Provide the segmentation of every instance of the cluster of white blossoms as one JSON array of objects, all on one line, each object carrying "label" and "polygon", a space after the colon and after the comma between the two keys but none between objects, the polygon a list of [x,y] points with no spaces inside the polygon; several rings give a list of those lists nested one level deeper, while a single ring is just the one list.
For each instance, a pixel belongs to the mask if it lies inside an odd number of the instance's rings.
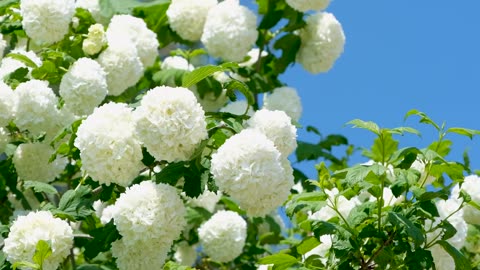
[{"label": "cluster of white blossoms", "polygon": [[99,56],[97,60],[107,74],[108,95],[118,96],[123,93],[128,88],[135,85],[143,75],[144,71],[143,65],[137,53],[135,46],[131,43],[126,43],[123,41],[117,41],[109,40],[108,47]]},{"label": "cluster of white blossoms", "polygon": [[14,104],[15,96],[13,90],[7,85],[0,80],[0,127],[3,127],[7,125],[13,118],[15,113],[14,112]]},{"label": "cluster of white blossoms", "polygon": [[[257,130],[251,129],[246,129],[231,137],[212,155],[211,166],[211,171],[218,187],[230,195],[250,216],[263,216],[271,212],[285,201],[290,193],[290,189],[293,185],[293,171],[288,161],[280,153],[274,145],[264,134]],[[275,193],[270,191],[275,189]]]},{"label": "cluster of white blossoms", "polygon": [[247,234],[247,225],[244,219],[235,212],[222,210],[214,214],[208,221],[201,225],[198,231],[200,242],[202,244],[203,250],[212,260],[220,262],[228,262],[239,256],[242,252],[245,242]]},{"label": "cluster of white blossoms", "polygon": [[55,151],[50,145],[40,142],[34,143],[24,143],[19,145],[14,153],[13,160],[14,165],[19,178],[25,180],[30,181],[51,182],[62,173],[68,162],[67,158],[58,156],[54,161],[50,162],[49,161]]},{"label": "cluster of white blossoms", "polygon": [[183,39],[191,41],[197,41],[201,38],[207,15],[211,8],[217,5],[217,0],[201,0],[197,1],[185,0],[173,0],[169,6],[167,12],[166,12],[170,27]]},{"label": "cluster of white blossoms", "polygon": [[[480,177],[476,175],[471,175],[466,177],[465,178],[460,188],[459,184],[457,184],[454,187],[452,191],[452,198],[458,199],[462,190],[467,193],[475,203],[480,204]],[[480,211],[471,205],[468,204],[463,207],[464,213],[464,218],[466,222],[471,224],[480,225]]]},{"label": "cluster of white blossoms", "polygon": [[188,201],[191,205],[204,208],[205,209],[212,213],[214,212],[216,204],[218,203],[222,196],[222,193],[219,191],[215,192],[211,191],[206,188],[202,194],[201,194],[196,198],[190,198]]},{"label": "cluster of white blossoms", "polygon": [[33,263],[32,259],[35,252],[37,243],[41,240],[49,242],[52,251],[51,255],[44,259],[43,266],[43,270],[54,270],[58,268],[60,263],[67,257],[73,244],[73,233],[72,229],[67,222],[55,217],[48,211],[41,211],[37,212],[31,212],[24,216],[20,216],[15,220],[10,228],[9,236],[5,239],[3,249],[8,261],[12,263],[19,262],[28,262]]},{"label": "cluster of white blossoms", "polygon": [[0,128],[0,154],[3,153],[6,149],[7,144],[10,142],[10,136],[8,132],[5,128],[1,127]]},{"label": "cluster of white blossoms", "polygon": [[253,116],[248,120],[247,125],[250,128],[255,129],[263,133],[267,138],[271,140],[282,155],[286,158],[296,149],[297,145],[296,136],[297,138],[297,131],[296,127],[292,125],[290,117],[284,111],[272,111],[263,109],[255,112]]},{"label": "cluster of white blossoms", "polygon": [[303,110],[300,98],[295,88],[289,87],[283,86],[285,87],[279,87],[274,89],[271,94],[265,95],[263,103],[263,108],[270,110],[280,110],[285,112],[293,121],[298,122],[301,116]]},{"label": "cluster of white blossoms", "polygon": [[360,204],[360,201],[355,197],[348,199],[342,195],[339,195],[339,192],[337,188],[334,188],[330,190],[323,190],[328,196],[327,201],[327,205],[323,207],[318,211],[313,213],[309,213],[308,219],[313,220],[327,221],[334,217],[337,217],[339,212],[344,218],[347,218],[351,210],[356,206]]},{"label": "cluster of white blossoms", "polygon": [[[8,56],[4,58],[3,58],[0,64],[0,80],[4,79],[5,77],[20,68],[27,68],[30,72],[32,69],[32,67],[28,67],[22,62],[18,60]],[[28,51],[17,49],[10,51],[11,54],[20,54],[26,57],[33,62],[37,66],[41,66],[42,62],[40,58],[32,51]],[[28,76],[30,76],[29,73]]]},{"label": "cluster of white blossoms", "polygon": [[197,258],[196,245],[190,246],[187,241],[183,241],[181,242],[175,246],[175,252],[173,257],[179,264],[187,266],[192,266],[195,262]]},{"label": "cluster of white blossoms", "polygon": [[[111,208],[112,215],[117,229],[123,238],[116,244],[123,247],[119,248],[112,247],[112,252],[115,257],[120,258],[125,254],[125,249],[132,250],[140,250],[144,252],[141,257],[146,261],[155,260],[156,255],[164,259],[160,262],[156,261],[157,267],[161,265],[174,241],[180,236],[183,228],[186,224],[185,216],[186,212],[183,202],[174,187],[164,184],[156,184],[151,181],[145,181],[127,188],[126,192],[122,194]],[[120,269],[134,269],[130,267],[121,267],[122,264],[131,264],[123,257],[123,263],[119,263]],[[144,267],[140,269],[149,269]],[[145,256],[149,254],[152,256]]]},{"label": "cluster of white blossoms", "polygon": [[209,12],[205,24],[201,40],[210,55],[214,57],[219,57],[228,61],[241,61],[256,42],[258,35],[256,23],[257,19],[255,14],[247,8],[240,5],[238,0],[226,0],[213,7]]},{"label": "cluster of white blossoms", "polygon": [[93,55],[99,53],[106,44],[107,46],[107,40],[103,25],[99,24],[94,24],[89,27],[87,37],[83,40],[82,47],[83,52],[88,55]]},{"label": "cluster of white blossoms", "polygon": [[318,12],[308,17],[306,20],[307,25],[299,31],[301,39],[301,45],[296,57],[297,62],[301,64],[307,71],[314,74],[329,71],[334,63],[343,52],[345,41],[345,36],[341,25],[336,19],[333,14],[325,12]]},{"label": "cluster of white blossoms", "polygon": [[75,10],[75,0],[20,0],[20,11],[22,18],[22,26],[28,36],[37,44],[51,44],[60,41],[68,32],[70,23],[72,20]]},{"label": "cluster of white blossoms", "polygon": [[108,103],[97,108],[82,122],[78,129],[76,138],[74,144],[80,151],[80,155],[82,162],[82,169],[88,173],[94,180],[104,184],[116,183],[122,186],[128,186],[134,178],[138,176],[139,171],[143,168],[141,146],[135,135],[135,128],[132,111],[126,104]]},{"label": "cluster of white blossoms", "polygon": [[45,132],[52,136],[58,131],[58,127],[61,115],[59,110],[57,109],[58,99],[54,92],[48,85],[48,81],[31,80],[26,82],[19,84],[15,90],[15,103],[14,107],[15,117],[14,122],[20,130],[28,130],[32,136],[38,136]]},{"label": "cluster of white blossoms", "polygon": [[305,12],[311,10],[319,11],[322,10],[326,9],[330,3],[330,0],[286,0],[287,4],[294,9],[301,12]]},{"label": "cluster of white blossoms", "polygon": [[152,66],[158,55],[158,49],[159,43],[156,34],[148,28],[146,24],[142,19],[134,17],[130,15],[115,15],[111,20],[106,33],[108,44],[117,43],[132,43],[136,49],[144,68]]},{"label": "cluster of white blossoms", "polygon": [[207,134],[205,118],[205,114],[197,100],[191,91],[185,88],[177,87],[160,86],[150,90],[143,96],[140,107],[139,105],[134,113],[136,124],[136,132],[150,154],[158,160],[165,160],[169,162],[178,161],[184,161],[189,159],[193,153],[196,147],[202,140],[207,138]]},{"label": "cluster of white blossoms", "polygon": [[162,62],[161,67],[162,70],[177,69],[181,70],[192,71],[194,70],[194,66],[188,62],[185,58],[178,56],[170,56],[165,58]]},{"label": "cluster of white blossoms", "polygon": [[155,240],[140,241],[135,243],[135,245],[128,245],[125,243],[125,239],[122,238],[112,243],[111,249],[113,257],[115,257],[117,266],[119,270],[144,270],[159,269],[164,263],[167,257],[167,251],[163,250],[163,247],[159,246]]},{"label": "cluster of white blossoms", "polygon": [[61,80],[59,93],[65,102],[64,106],[77,115],[88,115],[92,113],[95,107],[97,107],[103,100],[107,94],[108,89],[107,88],[106,74],[100,65],[95,61],[89,58],[80,58],[74,63],[64,75]]}]

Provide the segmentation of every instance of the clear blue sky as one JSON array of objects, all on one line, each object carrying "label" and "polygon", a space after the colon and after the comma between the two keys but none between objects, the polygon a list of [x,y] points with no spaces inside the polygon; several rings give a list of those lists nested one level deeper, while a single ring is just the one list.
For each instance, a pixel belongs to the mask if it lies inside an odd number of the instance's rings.
[{"label": "clear blue sky", "polygon": [[[410,134],[401,139],[403,146],[425,147],[437,136],[435,130],[428,126],[417,124],[419,118],[415,117],[404,122],[403,117],[407,111],[414,108],[426,113],[434,120],[440,123],[444,120],[450,128],[456,126],[476,129],[480,129],[480,17],[478,13],[480,9],[480,1],[475,0],[455,1],[436,1],[432,0],[412,1],[388,1],[384,0],[350,1],[334,0],[327,10],[335,15],[342,25],[346,36],[345,51],[332,70],[326,74],[311,75],[297,65],[287,71],[283,78],[287,84],[298,89],[303,102],[304,112],[300,121],[304,126],[312,125],[320,129],[323,134],[338,133],[346,135],[353,144],[364,147],[372,145],[373,137],[367,131],[344,127],[344,123],[355,118],[374,121],[385,127],[412,125],[422,130],[422,139]],[[468,149],[473,169],[480,169],[480,138],[469,139],[458,135],[452,134],[448,137],[454,141],[454,149],[449,158],[461,162],[463,150]],[[299,139],[308,140],[312,139],[303,131],[299,131]],[[310,177],[314,177],[314,170],[310,166],[306,168]],[[241,2],[253,7],[251,0]],[[358,158],[354,162],[364,161]]]}]

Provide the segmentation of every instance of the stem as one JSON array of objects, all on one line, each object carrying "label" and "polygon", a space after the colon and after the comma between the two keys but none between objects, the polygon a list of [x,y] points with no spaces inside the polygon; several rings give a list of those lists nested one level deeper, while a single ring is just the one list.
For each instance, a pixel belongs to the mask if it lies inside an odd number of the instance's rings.
[{"label": "stem", "polygon": [[387,240],[388,241],[383,242],[383,243],[378,250],[375,251],[375,252],[365,264],[363,264],[361,269],[370,269],[371,264],[374,260],[380,253],[380,252],[392,242],[396,232],[393,232]]}]

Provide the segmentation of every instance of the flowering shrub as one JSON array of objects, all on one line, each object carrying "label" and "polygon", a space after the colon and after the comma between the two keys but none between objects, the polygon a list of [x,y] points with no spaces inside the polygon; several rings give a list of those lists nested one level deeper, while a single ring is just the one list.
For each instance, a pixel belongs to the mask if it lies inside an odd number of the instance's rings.
[{"label": "flowering shrub", "polygon": [[[299,126],[303,106],[296,89],[283,83],[279,78],[296,62],[313,74],[330,71],[344,50],[345,36],[340,22],[328,10],[330,0],[258,0],[256,11],[237,0],[151,0],[8,0],[0,2],[0,202],[0,269],[76,269],[80,270],[187,269],[478,269],[480,246],[480,178],[470,169],[467,155],[462,163],[446,160],[452,146],[451,133],[472,137],[480,133],[476,130],[438,125],[423,112],[411,109],[405,117],[418,117],[438,132],[438,140],[423,148],[412,147],[400,148],[396,135],[421,134],[412,127],[383,128],[371,121],[353,120],[348,125],[373,133],[376,139],[362,154],[371,161],[361,164],[349,164],[354,148],[343,135],[321,136],[317,128]],[[318,178],[310,179],[296,167],[299,162],[317,161]],[[297,140],[297,129],[304,129],[321,137],[317,144]],[[344,147],[347,153],[339,155],[335,147]]]}]

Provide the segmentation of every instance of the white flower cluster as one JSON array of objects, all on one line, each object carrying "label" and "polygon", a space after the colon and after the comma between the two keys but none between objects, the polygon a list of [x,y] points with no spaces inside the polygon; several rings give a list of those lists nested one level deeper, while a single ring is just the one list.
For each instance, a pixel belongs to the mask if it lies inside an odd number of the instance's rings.
[{"label": "white flower cluster", "polygon": [[356,206],[360,204],[360,201],[355,197],[351,198],[350,200],[343,196],[344,195],[339,195],[339,192],[337,188],[333,188],[332,190],[323,190],[328,196],[327,201],[327,205],[323,207],[318,211],[314,213],[309,215],[308,219],[313,220],[327,221],[332,218],[338,216],[337,212],[333,209],[335,209],[345,218],[347,218],[351,210]]},{"label": "white flower cluster", "polygon": [[205,189],[203,193],[196,198],[193,198],[189,199],[189,203],[194,206],[201,207],[213,213],[216,205],[222,197],[222,193],[219,191],[216,193],[207,189]]},{"label": "white flower cluster", "polygon": [[67,257],[73,244],[73,232],[68,223],[58,218],[53,217],[52,213],[45,211],[31,212],[24,216],[20,216],[15,220],[10,228],[9,236],[5,239],[4,244],[3,251],[6,255],[8,261],[12,263],[24,261],[25,262],[31,262],[36,249],[37,242],[41,240],[49,242],[52,250],[51,255],[44,260],[43,270],[54,270],[58,268],[60,263]]},{"label": "white flower cluster", "polygon": [[60,175],[69,161],[64,157],[57,157],[54,161],[50,162],[49,161],[51,157],[56,151],[49,145],[45,143],[35,142],[37,143],[24,143],[18,146],[13,157],[13,161],[18,177],[24,180],[31,181],[50,182]]},{"label": "white flower cluster", "polygon": [[11,88],[2,81],[0,79],[0,127],[3,127],[7,125],[13,119],[14,115],[14,103],[15,97],[14,93]]},{"label": "white flower cluster", "polygon": [[162,70],[177,69],[181,70],[192,71],[194,70],[194,66],[188,62],[185,58],[178,56],[170,56],[165,58],[162,62],[161,67]]},{"label": "white flower cluster", "polygon": [[158,160],[165,160],[169,162],[185,160],[188,160],[201,140],[207,138],[207,133],[204,112],[191,91],[185,88],[179,87],[176,88],[164,86],[160,86],[148,91],[142,99],[141,104],[134,112],[136,123],[136,132],[150,154]]},{"label": "white flower cluster", "polygon": [[195,262],[197,258],[196,246],[191,246],[185,241],[183,241],[176,245],[175,249],[174,258],[179,264],[187,266],[192,266]]},{"label": "white flower cluster", "polygon": [[325,12],[319,12],[310,16],[306,20],[307,24],[304,28],[300,30],[301,44],[300,48],[296,56],[296,60],[309,72],[315,74],[329,71],[334,63],[343,52],[345,41],[345,36],[341,25],[336,19],[333,14]]},{"label": "white flower cluster", "polygon": [[[158,256],[163,258],[162,262],[157,262],[156,268],[163,264],[165,257],[174,241],[179,237],[186,223],[185,216],[186,212],[183,202],[174,187],[164,184],[156,184],[151,181],[145,181],[128,188],[119,198],[112,207],[113,218],[116,226],[119,232],[123,237],[117,245],[124,246],[121,248],[112,248],[114,257],[121,258],[125,254],[124,249],[131,250],[141,250],[145,253],[141,257],[148,262],[156,258],[149,258]],[[130,267],[121,267],[122,264],[131,264],[125,259],[119,265],[120,269],[134,269]],[[145,246],[144,243],[150,243]],[[145,256],[149,254],[152,256]]]},{"label": "white flower cluster", "polygon": [[196,41],[200,40],[208,13],[210,9],[217,5],[217,0],[173,0],[170,5],[166,13],[171,28],[183,39],[191,41]]},{"label": "white flower cluster", "polygon": [[119,270],[142,270],[161,269],[161,267],[164,263],[167,257],[168,250],[162,250],[155,240],[141,241],[137,242],[133,245],[126,244],[123,238],[112,243],[111,251],[114,258],[116,258],[116,263]]},{"label": "white flower cluster", "polygon": [[35,80],[31,80],[26,82],[19,84],[15,90],[15,104],[14,106],[15,118],[14,122],[20,130],[27,130],[34,136],[38,136],[45,132],[52,136],[58,131],[58,127],[61,115],[59,110],[57,109],[58,99],[46,81]]},{"label": "white flower cluster", "polygon": [[[2,59],[0,66],[0,81],[8,75],[20,68],[28,68],[30,72],[32,69],[31,67],[27,67],[24,63],[18,60],[11,57],[6,57]],[[32,51],[18,50],[13,50],[9,53],[16,54],[20,54],[25,56],[34,62],[37,66],[41,66],[42,62],[40,58]]]},{"label": "white flower cluster", "polygon": [[136,49],[144,68],[152,66],[158,55],[158,49],[159,43],[156,34],[148,28],[146,24],[142,19],[134,17],[130,15],[115,15],[111,20],[106,33],[107,39],[109,44],[116,43],[132,43]]},{"label": "white flower cluster", "polygon": [[118,96],[123,93],[128,88],[135,85],[143,75],[144,69],[143,65],[137,53],[135,46],[131,43],[126,43],[120,40],[118,41],[109,40],[108,48],[103,51],[99,56],[97,60],[107,74],[108,95]]},{"label": "white flower cluster", "polygon": [[330,0],[286,0],[287,4],[294,9],[301,12],[305,12],[309,10],[313,10],[318,11],[326,9],[330,3]]},{"label": "white flower cluster", "polygon": [[212,260],[220,262],[228,262],[239,256],[242,252],[244,245],[245,245],[247,224],[243,218],[235,212],[222,210],[213,215],[213,216],[198,229],[199,238],[205,252]]},{"label": "white flower cluster", "polygon": [[238,0],[226,0],[213,7],[209,12],[205,24],[203,33],[201,40],[204,45],[211,56],[218,57],[228,61],[241,61],[252,47],[257,39],[258,35],[256,28],[256,15],[246,7],[240,5]]},{"label": "white flower cluster", "polygon": [[92,113],[95,107],[101,103],[107,94],[108,89],[107,88],[106,74],[97,62],[88,58],[80,58],[71,66],[67,73],[65,73],[61,80],[59,93],[65,102],[65,107],[69,110],[77,115],[88,115]]},{"label": "white flower cluster", "polygon": [[92,55],[96,54],[101,51],[102,48],[106,45],[107,45],[107,41],[103,25],[99,24],[94,24],[89,27],[87,36],[83,41],[82,45],[82,49],[86,55]]},{"label": "white flower cluster", "polygon": [[211,171],[220,190],[224,191],[239,203],[240,207],[246,210],[247,214],[254,216],[263,216],[267,214],[283,203],[288,197],[290,193],[290,189],[293,185],[293,171],[288,161],[282,157],[279,151],[275,147],[272,141],[259,131],[251,129],[246,129],[231,137],[218,149],[217,153],[212,155],[211,166]]},{"label": "white flower cluster", "polygon": [[0,128],[0,154],[3,153],[6,149],[7,144],[10,142],[10,137],[8,132],[5,128],[1,127]]},{"label": "white flower cluster", "polygon": [[[475,203],[480,204],[480,177],[476,175],[472,175],[465,177],[461,187],[457,184],[454,187],[452,191],[452,197],[456,199],[460,197],[460,192],[462,190],[468,194]],[[465,221],[471,224],[480,225],[480,211],[472,206],[467,204],[463,207],[464,213],[464,217]]]},{"label": "white flower cluster", "polygon": [[272,141],[281,154],[286,158],[296,149],[297,145],[296,136],[297,138],[297,131],[296,127],[292,125],[290,117],[282,111],[271,111],[264,109],[255,112],[253,116],[247,122],[248,127],[259,131]]},{"label": "white flower cluster", "polygon": [[132,110],[124,104],[108,103],[95,109],[93,113],[84,120],[78,129],[76,138],[74,144],[80,151],[80,155],[82,162],[82,169],[88,173],[94,180],[100,183],[105,184],[115,183],[124,186],[128,186],[135,177],[136,177],[143,166],[141,161],[143,157],[140,144],[135,135]]},{"label": "white flower cluster", "polygon": [[287,87],[279,87],[275,88],[271,94],[265,95],[263,104],[263,108],[270,110],[280,110],[285,112],[293,121],[298,122],[301,116],[303,110],[300,98],[295,88]]},{"label": "white flower cluster", "polygon": [[22,19],[22,26],[28,36],[37,44],[51,44],[62,40],[69,30],[69,25],[72,20],[75,10],[75,0],[20,0],[20,8]]},{"label": "white flower cluster", "polygon": [[430,248],[429,249],[433,258],[435,266],[435,269],[440,270],[451,270],[456,269],[454,260],[449,253],[446,252],[442,246],[438,245],[435,245]]}]

